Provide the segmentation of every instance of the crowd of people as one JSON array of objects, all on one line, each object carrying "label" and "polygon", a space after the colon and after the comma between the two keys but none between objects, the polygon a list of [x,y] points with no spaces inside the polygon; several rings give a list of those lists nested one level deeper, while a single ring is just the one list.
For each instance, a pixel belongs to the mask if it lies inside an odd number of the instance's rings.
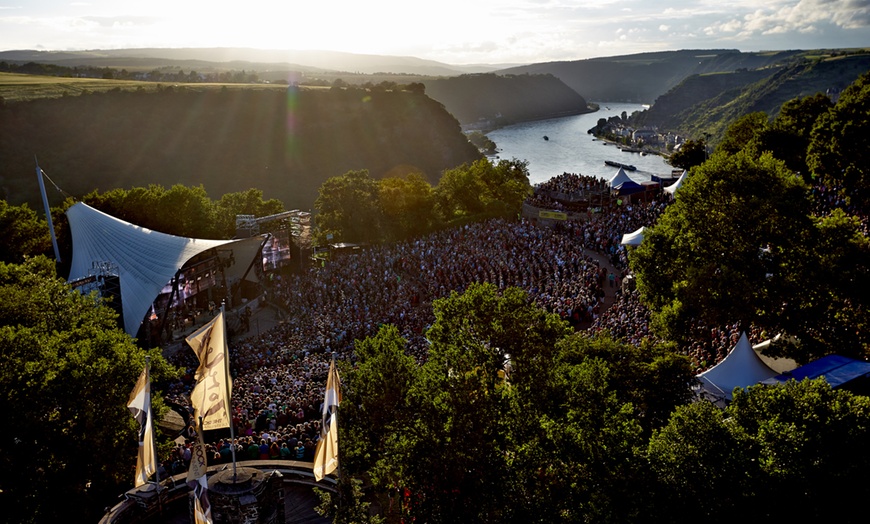
[{"label": "crowd of people", "polygon": [[[599,333],[606,330],[614,337],[634,345],[640,345],[643,340],[648,338],[653,342],[662,342],[650,329],[651,312],[641,301],[637,290],[625,285],[617,292],[615,302],[590,326],[590,332]],[[712,328],[698,324],[692,326],[692,331],[695,335],[690,344],[680,350],[690,358],[695,374],[705,371],[723,359],[737,343],[742,332],[738,323],[733,325]],[[747,333],[748,340],[754,345],[765,340],[764,332],[752,326]]]},{"label": "crowd of people", "polygon": [[[320,431],[320,408],[330,357],[354,361],[354,341],[375,335],[381,325],[394,324],[407,342],[406,350],[421,364],[427,357],[426,329],[434,320],[432,302],[477,282],[489,282],[501,289],[512,285],[524,289],[535,304],[557,314],[577,328],[589,326],[592,332],[606,331],[633,345],[650,336],[650,311],[641,303],[638,292],[626,283],[631,280],[625,247],[620,244],[623,234],[654,224],[674,197],[663,192],[655,201],[619,204],[591,215],[588,220],[570,221],[556,227],[540,227],[527,220],[511,221],[494,219],[436,232],[427,236],[398,243],[373,246],[353,255],[336,257],[323,267],[313,267],[302,273],[285,275],[272,280],[267,302],[282,312],[282,320],[276,327],[230,346],[231,366],[235,377],[233,387],[233,417],[236,441],[228,439],[209,443],[210,462],[225,462],[234,445],[237,457],[310,460]],[[723,358],[739,339],[737,325],[699,330],[706,334],[682,350],[691,358],[697,372],[705,370]],[[566,173],[538,186],[530,205],[550,202],[550,194],[577,195],[602,188],[605,180]],[[173,359],[188,372],[170,391],[170,401],[188,406],[197,360],[192,351],[179,351]],[[192,438],[178,446],[169,462],[172,468],[184,467]],[[595,252],[609,259],[610,267],[601,264],[588,253]],[[609,292],[616,298],[606,311],[601,305]],[[761,333],[751,332],[751,341],[760,342]]]},{"label": "crowd of people", "polygon": [[[434,320],[432,302],[477,282],[489,282],[502,289],[513,285],[525,289],[534,303],[575,325],[592,320],[599,313],[608,271],[584,253],[582,238],[571,231],[537,227],[528,221],[513,222],[497,219],[440,231],[419,239],[368,248],[357,254],[335,258],[323,267],[313,267],[304,273],[287,275],[273,282],[268,301],[282,309],[284,320],[275,328],[230,346],[231,366],[236,375],[233,386],[233,419],[237,437],[276,446],[278,451],[294,440],[315,443],[320,431],[319,412],[330,358],[334,354],[339,359],[354,360],[354,341],[371,336],[384,324],[394,324],[408,342],[406,350],[422,363],[427,357],[426,329]],[[194,352],[181,350],[174,355],[174,362],[188,371],[170,391],[170,401],[188,406],[197,362]],[[214,458],[228,442],[210,444]]]},{"label": "crowd of people", "polygon": [[601,192],[609,189],[608,182],[598,177],[565,172],[535,186],[535,193],[561,194],[565,195],[580,196],[585,193],[594,192]]}]

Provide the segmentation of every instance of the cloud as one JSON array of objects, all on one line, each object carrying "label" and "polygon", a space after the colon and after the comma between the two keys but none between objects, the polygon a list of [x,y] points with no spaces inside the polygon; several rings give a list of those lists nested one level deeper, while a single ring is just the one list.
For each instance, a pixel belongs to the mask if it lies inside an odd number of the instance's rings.
[{"label": "cloud", "polygon": [[744,38],[760,35],[780,35],[794,32],[804,34],[817,33],[821,25],[830,25],[843,29],[858,29],[870,26],[870,0],[800,0],[796,2],[780,3],[748,12],[741,18],[736,18],[711,24],[704,32],[709,35],[724,33],[738,33]]},{"label": "cloud", "polygon": [[154,25],[162,19],[158,17],[136,16],[121,16],[109,17],[87,16],[80,19],[88,23],[101,27],[132,27],[137,26],[141,27]]}]

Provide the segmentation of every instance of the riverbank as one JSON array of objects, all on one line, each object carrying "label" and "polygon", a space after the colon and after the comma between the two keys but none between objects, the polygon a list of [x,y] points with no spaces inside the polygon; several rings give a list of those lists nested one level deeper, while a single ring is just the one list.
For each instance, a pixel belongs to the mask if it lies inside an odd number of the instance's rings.
[{"label": "riverbank", "polygon": [[548,114],[533,118],[512,120],[489,120],[463,124],[459,123],[462,133],[469,133],[474,131],[478,131],[486,134],[507,127],[520,124],[532,122],[539,122],[556,119],[593,113],[600,110],[600,105],[588,102],[586,110],[574,110]]},{"label": "riverbank", "polygon": [[593,133],[593,140],[600,142],[605,145],[611,145],[623,152],[627,153],[640,154],[641,156],[652,155],[660,156],[667,160],[671,155],[666,151],[662,151],[660,148],[656,148],[645,146],[639,148],[635,146],[628,146],[602,136],[594,135]]}]

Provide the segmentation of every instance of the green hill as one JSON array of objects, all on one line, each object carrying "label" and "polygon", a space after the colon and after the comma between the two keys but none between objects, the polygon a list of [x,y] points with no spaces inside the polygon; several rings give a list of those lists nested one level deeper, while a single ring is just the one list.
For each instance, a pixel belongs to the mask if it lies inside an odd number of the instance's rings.
[{"label": "green hill", "polygon": [[570,61],[542,63],[500,70],[499,74],[552,74],[588,100],[595,101],[650,103],[691,75],[745,69],[755,69],[788,63],[805,54],[804,50],[761,53],[746,53],[735,50],[713,50],[687,50],[658,52]]},{"label": "green hill", "polygon": [[495,126],[530,120],[541,119],[584,113],[589,111],[586,100],[560,80],[552,75],[510,75],[476,74],[424,80],[428,95],[441,102],[463,124],[473,124],[483,121]]},{"label": "green hill", "polygon": [[731,123],[746,114],[761,111],[773,118],[785,102],[819,93],[828,93],[834,97],[862,74],[870,70],[870,54],[851,55],[805,59],[787,66],[755,70],[691,76],[657,99],[650,109],[633,117],[632,124],[636,126],[651,126],[696,138],[710,132],[715,137],[720,136]]},{"label": "green hill", "polygon": [[[203,185],[211,197],[255,187],[263,190],[265,198],[278,198],[289,208],[310,209],[323,181],[351,170],[368,169],[374,177],[417,171],[436,183],[443,170],[480,158],[480,154],[461,132],[458,121],[437,102],[423,94],[402,91],[371,92],[360,89],[285,89],[277,90],[221,89],[201,90],[164,88],[157,92],[121,90],[5,104],[0,110],[0,195],[12,203],[27,202],[41,206],[34,171],[34,155],[38,156],[40,165],[63,190],[71,194],[157,184]],[[52,191],[53,202],[62,198]]]}]

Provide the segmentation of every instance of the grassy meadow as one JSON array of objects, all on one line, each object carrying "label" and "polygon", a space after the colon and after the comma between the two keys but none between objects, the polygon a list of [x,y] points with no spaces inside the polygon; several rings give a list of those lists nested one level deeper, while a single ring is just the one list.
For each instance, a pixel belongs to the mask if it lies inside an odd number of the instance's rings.
[{"label": "grassy meadow", "polygon": [[7,102],[25,101],[43,98],[57,98],[65,96],[75,96],[88,92],[102,92],[118,89],[128,91],[138,90],[155,91],[170,86],[193,90],[201,90],[221,88],[234,89],[286,89],[287,85],[273,84],[211,83],[164,83],[144,81],[46,76],[0,72],[0,96]]}]

